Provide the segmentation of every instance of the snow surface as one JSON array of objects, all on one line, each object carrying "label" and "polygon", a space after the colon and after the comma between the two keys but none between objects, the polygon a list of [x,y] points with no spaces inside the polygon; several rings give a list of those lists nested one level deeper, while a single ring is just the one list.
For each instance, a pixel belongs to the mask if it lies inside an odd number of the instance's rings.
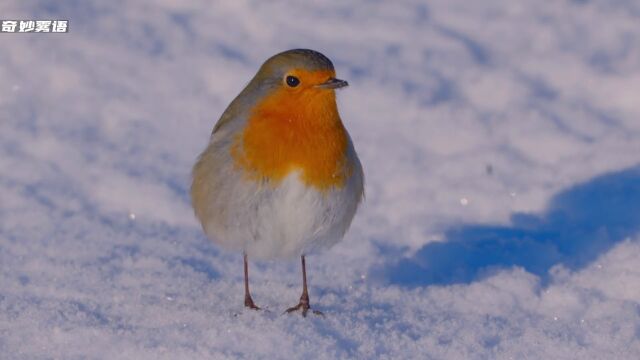
[{"label": "snow surface", "polygon": [[[123,359],[269,358],[565,359],[640,359],[640,15],[640,2],[635,0],[513,1],[355,1],[351,2],[159,1],[3,0],[0,5],[2,19],[69,19],[69,34],[0,34],[0,359],[90,358]],[[190,169],[219,115],[269,55],[295,47],[315,48],[329,56],[351,87],[339,92],[339,107],[365,167],[367,198],[344,241],[325,254],[307,258],[312,303],[327,317],[280,316],[300,295],[299,261],[251,263],[253,297],[266,311],[245,311],[242,306],[242,267],[240,255],[221,251],[206,239],[193,217],[187,194]]]}]

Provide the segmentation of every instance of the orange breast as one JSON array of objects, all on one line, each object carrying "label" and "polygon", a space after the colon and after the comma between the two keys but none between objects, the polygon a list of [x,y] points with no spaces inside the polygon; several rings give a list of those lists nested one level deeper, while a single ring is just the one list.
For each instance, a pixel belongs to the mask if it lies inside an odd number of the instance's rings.
[{"label": "orange breast", "polygon": [[268,96],[254,108],[243,132],[239,134],[231,150],[236,166],[244,170],[248,177],[258,180],[266,179],[275,185],[293,171],[301,171],[301,179],[308,185],[321,190],[326,190],[332,187],[342,187],[351,171],[346,156],[347,142],[347,134],[338,114],[334,91],[314,88],[301,89],[295,92],[283,87]]}]

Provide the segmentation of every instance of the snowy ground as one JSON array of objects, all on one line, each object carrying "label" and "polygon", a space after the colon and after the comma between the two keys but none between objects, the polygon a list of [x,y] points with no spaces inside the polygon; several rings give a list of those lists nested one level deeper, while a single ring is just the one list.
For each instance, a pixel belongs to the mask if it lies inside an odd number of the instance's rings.
[{"label": "snowy ground", "polygon": [[[640,359],[640,3],[634,0],[514,1],[357,1],[319,5],[290,1],[157,1],[5,0],[0,3],[1,19],[70,19],[69,34],[0,34],[0,354],[2,359],[87,358],[124,359],[265,358],[576,359]],[[254,300],[269,311],[257,312],[243,310],[241,258],[208,242],[193,217],[187,195],[190,167],[206,142],[215,120],[268,56],[294,46],[318,49],[334,60],[339,75],[352,85],[339,93],[339,107],[365,166],[367,199],[345,240],[329,252],[308,258],[312,302],[328,315],[323,318],[279,315],[296,302],[300,291],[298,261],[251,263]]]}]

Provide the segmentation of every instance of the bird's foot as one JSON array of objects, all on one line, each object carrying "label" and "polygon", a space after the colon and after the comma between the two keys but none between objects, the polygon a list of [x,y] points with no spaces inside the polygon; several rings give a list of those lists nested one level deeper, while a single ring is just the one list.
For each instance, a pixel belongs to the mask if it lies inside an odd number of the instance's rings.
[{"label": "bird's foot", "polygon": [[255,310],[261,310],[261,308],[255,305],[250,295],[246,295],[245,297],[244,306],[250,309]]},{"label": "bird's foot", "polygon": [[300,302],[295,306],[289,308],[284,312],[287,313],[291,313],[300,310],[302,310],[302,316],[305,317],[310,309],[314,315],[324,316],[324,314],[320,311],[311,309],[308,298],[305,298],[304,296],[300,298]]}]

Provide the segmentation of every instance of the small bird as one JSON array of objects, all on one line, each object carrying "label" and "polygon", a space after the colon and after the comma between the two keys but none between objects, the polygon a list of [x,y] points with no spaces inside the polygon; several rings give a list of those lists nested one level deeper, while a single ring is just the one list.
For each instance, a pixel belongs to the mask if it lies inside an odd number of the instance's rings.
[{"label": "small bird", "polygon": [[336,78],[333,64],[327,57],[316,51],[305,49],[293,49],[274,55],[265,62],[251,81],[231,103],[214,126],[208,145],[194,165],[191,198],[195,213],[208,237],[224,248],[242,251],[244,259],[245,307],[258,310],[249,292],[248,257],[263,259],[285,258],[301,256],[303,288],[299,303],[285,312],[301,311],[304,317],[310,309],[306,272],[305,255],[328,248],[341,240],[346,232],[363,197],[363,171],[350,137],[342,122],[337,109],[335,89],[346,87],[348,82]]}]

